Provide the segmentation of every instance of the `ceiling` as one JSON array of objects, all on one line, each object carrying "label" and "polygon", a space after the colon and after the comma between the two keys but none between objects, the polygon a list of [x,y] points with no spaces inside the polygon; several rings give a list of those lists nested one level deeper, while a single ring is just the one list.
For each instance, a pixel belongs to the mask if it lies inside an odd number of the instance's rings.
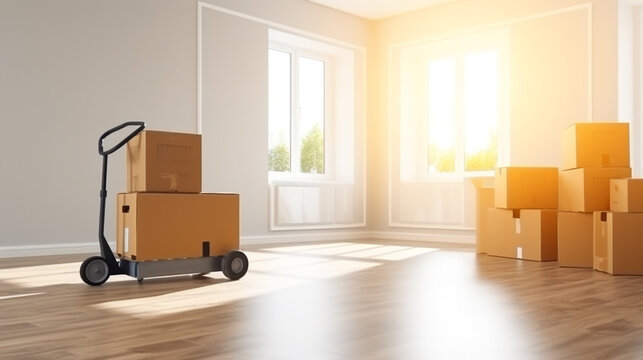
[{"label": "ceiling", "polygon": [[420,9],[455,0],[310,0],[310,1],[332,8],[367,19],[374,20],[380,19]]}]

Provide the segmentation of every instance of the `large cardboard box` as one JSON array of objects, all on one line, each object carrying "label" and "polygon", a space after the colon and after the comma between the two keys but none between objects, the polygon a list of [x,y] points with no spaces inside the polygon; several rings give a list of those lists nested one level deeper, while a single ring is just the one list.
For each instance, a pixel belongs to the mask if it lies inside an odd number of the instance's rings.
[{"label": "large cardboard box", "polygon": [[202,177],[201,135],[145,130],[129,141],[127,145],[127,192],[163,192],[200,193]]},{"label": "large cardboard box", "polygon": [[572,125],[562,132],[562,170],[586,167],[630,167],[629,150],[629,123],[578,123]]},{"label": "large cardboard box", "polygon": [[610,211],[629,212],[643,212],[643,178],[638,178],[636,179],[631,178],[627,179],[610,179]]},{"label": "large cardboard box", "polygon": [[593,217],[594,226],[593,237],[594,258],[593,265],[594,269],[614,275],[643,275],[643,240],[641,236],[643,233],[643,213],[603,212],[594,212]]},{"label": "large cardboard box", "polygon": [[593,213],[563,212],[558,212],[558,260],[559,266],[566,267],[592,268],[593,262]]},{"label": "large cardboard box", "polygon": [[239,249],[239,194],[179,194],[157,193],[120,193],[117,197],[117,255],[123,258],[140,261],[176,258],[189,258],[207,256],[222,255],[231,250]]},{"label": "large cardboard box", "polygon": [[477,177],[473,178],[469,178],[476,190],[476,253],[486,253],[486,246],[489,236],[487,216],[487,209],[494,207],[494,196],[493,177]]},{"label": "large cardboard box", "polygon": [[497,256],[538,261],[555,261],[557,257],[557,211],[536,209],[513,210],[493,208],[488,208],[487,213],[489,240],[487,244],[487,254]]},{"label": "large cardboard box", "polygon": [[559,211],[586,212],[610,210],[610,179],[617,178],[627,178],[631,176],[631,168],[609,168],[611,167],[595,168],[583,168],[561,171],[559,175]]},{"label": "large cardboard box", "polygon": [[496,169],[495,176],[495,199],[494,204],[496,208],[515,209],[556,209],[558,206],[558,169],[551,167],[501,167]]}]

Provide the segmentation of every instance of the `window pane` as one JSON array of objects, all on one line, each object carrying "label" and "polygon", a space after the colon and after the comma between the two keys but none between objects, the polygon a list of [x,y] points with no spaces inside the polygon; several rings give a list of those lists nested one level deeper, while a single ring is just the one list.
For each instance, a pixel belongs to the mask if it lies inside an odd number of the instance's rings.
[{"label": "window pane", "polygon": [[498,53],[493,51],[467,55],[464,60],[464,85],[465,117],[465,171],[471,171],[494,170],[497,160],[497,129],[498,107]]},{"label": "window pane", "polygon": [[428,116],[429,148],[428,152],[429,158],[429,173],[443,173],[455,171],[455,157],[456,123],[454,114],[455,102],[455,60],[451,58],[429,61],[428,66]]},{"label": "window pane", "polygon": [[291,154],[291,63],[290,54],[285,52],[269,49],[269,92],[268,96],[269,108],[268,116],[269,128],[269,170],[287,172],[291,170],[290,162]]},{"label": "window pane", "polygon": [[299,57],[299,81],[298,86],[299,94],[299,137],[301,140],[301,172],[306,173],[324,173],[324,90],[324,62],[322,61],[303,57]]}]

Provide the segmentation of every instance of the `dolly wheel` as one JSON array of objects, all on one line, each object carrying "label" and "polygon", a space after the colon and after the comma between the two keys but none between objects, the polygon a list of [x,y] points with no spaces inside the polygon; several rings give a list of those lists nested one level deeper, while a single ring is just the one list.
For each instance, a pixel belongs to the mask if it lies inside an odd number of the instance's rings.
[{"label": "dolly wheel", "polygon": [[107,263],[102,257],[98,256],[94,256],[86,259],[82,264],[80,268],[80,275],[83,281],[87,284],[93,286],[97,286],[103,284],[110,276],[109,272],[109,268]]},{"label": "dolly wheel", "polygon": [[246,273],[248,269],[248,259],[246,255],[240,251],[234,250],[224,254],[221,265],[223,274],[231,280],[237,280],[243,277]]}]

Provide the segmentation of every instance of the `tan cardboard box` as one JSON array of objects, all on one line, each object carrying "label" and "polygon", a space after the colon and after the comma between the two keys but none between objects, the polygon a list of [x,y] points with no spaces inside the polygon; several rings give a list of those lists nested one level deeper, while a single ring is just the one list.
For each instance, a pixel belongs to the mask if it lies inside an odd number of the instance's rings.
[{"label": "tan cardboard box", "polygon": [[476,190],[476,253],[486,253],[486,245],[489,237],[488,232],[487,209],[494,207],[494,196],[493,177],[479,177],[475,178],[469,178]]},{"label": "tan cardboard box", "polygon": [[189,258],[207,256],[222,255],[231,250],[239,249],[239,194],[179,194],[157,193],[119,193],[117,197],[117,255],[123,258],[140,261],[176,258]]},{"label": "tan cardboard box", "polygon": [[627,179],[610,179],[610,211],[627,212],[643,212],[643,178],[629,178]]},{"label": "tan cardboard box", "polygon": [[127,192],[164,192],[201,193],[202,164],[201,149],[201,135],[145,130],[127,143]]},{"label": "tan cardboard box", "polygon": [[643,275],[643,242],[641,236],[643,233],[643,213],[603,212],[600,211],[593,214],[594,231],[593,232],[593,246],[594,252],[593,269],[615,275]]},{"label": "tan cardboard box", "polygon": [[538,261],[555,261],[557,257],[557,210],[528,209],[520,210],[513,210],[493,208],[488,208],[487,215],[489,234],[489,240],[487,244],[487,254],[497,256]]},{"label": "tan cardboard box", "polygon": [[566,267],[592,268],[593,262],[593,213],[565,212],[558,212],[558,258],[559,266]]},{"label": "tan cardboard box", "polygon": [[615,178],[627,178],[631,176],[631,168],[612,168],[608,167],[600,168],[595,167],[593,168],[583,168],[561,171],[559,175],[559,211],[586,212],[603,211],[610,209],[610,179]]},{"label": "tan cardboard box", "polygon": [[562,132],[562,164],[561,169],[566,170],[585,167],[629,167],[629,123],[578,123],[572,125]]},{"label": "tan cardboard box", "polygon": [[551,167],[502,167],[496,168],[495,177],[495,199],[494,204],[496,208],[515,209],[556,209],[558,206],[558,169]]}]

